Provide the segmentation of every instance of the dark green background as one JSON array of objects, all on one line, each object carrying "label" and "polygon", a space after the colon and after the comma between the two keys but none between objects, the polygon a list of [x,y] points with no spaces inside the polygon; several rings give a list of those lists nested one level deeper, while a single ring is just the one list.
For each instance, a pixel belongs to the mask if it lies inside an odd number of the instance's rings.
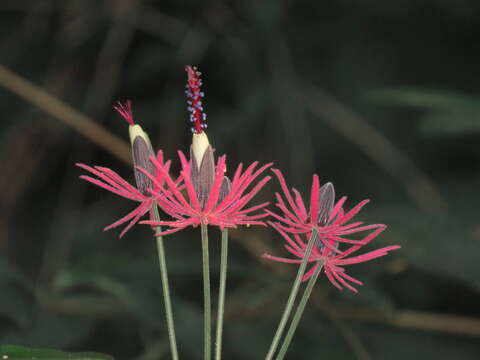
[{"label": "dark green background", "polygon": [[[348,207],[367,197],[372,200],[357,219],[388,225],[388,230],[374,241],[371,248],[400,244],[403,249],[377,261],[350,267],[350,274],[366,282],[359,295],[338,291],[322,276],[289,353],[288,359],[478,359],[480,355],[480,228],[478,207],[480,118],[479,75],[480,2],[473,0],[206,1],[1,0],[0,4],[0,64],[36,84],[127,141],[127,125],[111,108],[117,100],[133,99],[135,117],[166,156],[176,160],[176,149],[187,150],[191,139],[184,96],[185,64],[198,65],[203,74],[209,138],[219,154],[227,153],[230,172],[239,162],[272,161],[284,172],[291,185],[308,192],[313,172],[334,183],[338,195],[349,195]],[[169,359],[155,244],[147,227],[137,226],[119,241],[118,231],[102,232],[102,228],[132,209],[133,204],[79,180],[75,162],[108,166],[133,181],[131,167],[38,107],[0,87],[0,343],[110,353],[117,359]],[[254,228],[232,231],[224,359],[263,359],[295,274],[293,266],[269,263],[258,258],[265,251],[285,256],[280,237],[268,228]],[[202,290],[199,229],[190,229],[168,238],[166,243],[180,351],[183,359],[202,358]],[[219,232],[211,230],[214,290],[217,283]],[[258,199],[271,199],[278,186],[273,180]]]}]

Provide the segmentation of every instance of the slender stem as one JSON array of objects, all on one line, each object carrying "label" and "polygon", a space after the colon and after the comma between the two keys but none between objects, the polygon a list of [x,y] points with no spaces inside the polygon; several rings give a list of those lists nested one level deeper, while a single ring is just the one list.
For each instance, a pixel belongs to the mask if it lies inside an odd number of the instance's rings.
[{"label": "slender stem", "polygon": [[210,360],[211,356],[211,301],[210,278],[209,257],[208,236],[208,232],[207,225],[202,223],[201,226],[202,248],[203,268],[204,296],[204,360]]},{"label": "slender stem", "polygon": [[314,229],[311,234],[302,262],[299,267],[296,278],[294,282],[281,319],[276,331],[275,335],[273,339],[268,353],[265,360],[271,360],[274,355],[288,319],[295,301],[296,296],[298,292],[301,282],[303,276],[314,245],[316,242],[317,235],[317,231]]},{"label": "slender stem", "polygon": [[228,230],[226,227],[222,232],[221,254],[220,273],[219,298],[218,310],[217,314],[216,335],[215,360],[220,360],[221,358],[222,343],[223,325],[224,312],[225,294],[226,288],[227,268],[228,246]]},{"label": "slender stem", "polygon": [[286,336],[280,350],[276,360],[282,360],[286,353],[291,342],[297,327],[300,321],[313,288],[321,271],[323,266],[323,262],[319,261],[313,275],[312,276],[309,281],[295,313]]},{"label": "slender stem", "polygon": [[[162,236],[156,236],[161,278],[164,300],[167,324],[168,333],[170,345],[172,360],[178,360],[178,353],[174,325],[169,285],[166,262],[165,255],[165,251]],[[154,220],[160,221],[157,205],[155,203],[152,208],[154,216]],[[155,230],[157,233],[161,232],[161,227],[156,225]]]}]

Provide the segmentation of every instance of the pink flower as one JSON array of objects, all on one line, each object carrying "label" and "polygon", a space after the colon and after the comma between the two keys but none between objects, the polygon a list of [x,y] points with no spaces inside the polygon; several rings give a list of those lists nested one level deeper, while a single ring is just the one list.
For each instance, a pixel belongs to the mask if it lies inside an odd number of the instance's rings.
[{"label": "pink flower", "polygon": [[[343,196],[335,205],[335,194],[333,184],[327,183],[320,187],[319,177],[313,174],[313,178],[310,197],[310,206],[308,211],[301,195],[296,189],[292,189],[294,197],[288,188],[282,173],[276,169],[272,169],[279,181],[287,202],[287,204],[279,193],[275,193],[277,201],[276,206],[282,211],[280,215],[267,210],[265,212],[279,221],[277,228],[286,232],[299,234],[302,233],[310,232],[314,229],[318,232],[318,236],[324,245],[334,252],[340,253],[333,244],[340,243],[346,243],[359,245],[363,245],[372,239],[372,234],[378,234],[378,229],[384,229],[385,225],[378,224],[364,225],[363,222],[356,222],[348,223],[370,200],[364,200],[358,204],[349,211],[345,213],[343,206],[348,197]],[[374,231],[359,240],[344,238],[347,235],[371,230]]]},{"label": "pink flower", "polygon": [[[212,151],[210,145],[206,151],[199,170],[197,169],[195,160],[188,161],[182,151],[178,152],[182,167],[180,176],[186,189],[186,196],[180,192],[178,187],[179,183],[174,181],[169,174],[167,168],[157,160],[151,159],[159,175],[165,181],[166,187],[157,186],[158,205],[176,220],[170,221],[144,221],[140,223],[155,225],[163,225],[171,228],[161,233],[163,235],[176,232],[190,226],[197,227],[200,223],[217,226],[221,228],[235,228],[239,225],[266,225],[258,219],[266,217],[265,213],[253,213],[268,205],[268,202],[245,208],[252,199],[270,179],[270,176],[263,177],[250,191],[246,190],[271,164],[256,169],[258,162],[253,163],[242,173],[242,163],[237,167],[232,182],[225,175],[226,167],[225,162],[226,156],[221,156],[213,168],[213,176],[211,180],[207,177],[209,171],[204,171],[204,165],[209,163],[208,159]],[[157,182],[154,176],[143,170],[153,182]]]},{"label": "pink flower", "polygon": [[[193,135],[189,162],[183,153],[179,151],[179,155],[182,167],[180,176],[175,182],[164,165],[152,158],[152,163],[160,177],[165,180],[166,188],[157,185],[156,195],[158,205],[175,220],[168,221],[141,221],[145,224],[169,226],[167,230],[159,234],[165,235],[179,231],[189,226],[195,227],[201,224],[213,225],[222,228],[234,228],[238,225],[266,225],[260,220],[268,215],[264,213],[254,213],[267,206],[267,202],[248,208],[244,208],[270,179],[270,176],[263,177],[250,191],[246,190],[271,164],[266,165],[257,169],[258,162],[254,162],[242,173],[242,163],[237,168],[232,181],[224,175],[226,171],[226,156],[221,156],[215,165],[213,149],[204,130],[206,129],[206,116],[203,110],[202,99],[204,95],[201,90],[202,82],[200,78],[201,74],[196,67],[186,66],[188,76],[186,88],[187,101]],[[150,178],[153,183],[157,181],[150,170],[139,167],[138,170]],[[186,190],[186,194],[182,194],[179,187],[180,183]]]},{"label": "pink flower", "polygon": [[[134,210],[112,224],[104,228],[105,231],[128,222],[127,226],[120,232],[120,238],[133,226],[149,211],[151,219],[153,215],[151,208],[157,198],[151,191],[158,191],[157,187],[162,186],[163,180],[159,177],[149,159],[154,155],[149,139],[140,126],[135,124],[132,113],[131,102],[127,101],[125,105],[119,104],[114,107],[129,124],[129,129],[132,146],[133,165],[147,169],[145,171],[155,178],[155,182],[151,181],[149,177],[135,169],[136,187],[129,183],[114,171],[105,167],[96,166],[92,167],[79,163],[75,165],[85,170],[97,178],[85,175],[80,176],[80,178],[114,193],[120,196],[140,203]],[[157,155],[155,161],[160,164],[168,170],[170,162],[163,164],[163,155],[161,151]]]},{"label": "pink flower", "polygon": [[[318,267],[323,265],[323,270],[331,283],[341,291],[343,286],[354,292],[358,292],[352,284],[363,285],[363,283],[353,277],[346,274],[344,266],[369,261],[373,259],[387,255],[389,251],[395,250],[401,247],[396,245],[386,247],[352,257],[350,256],[363,247],[363,245],[351,245],[347,250],[338,252],[331,250],[332,247],[336,248],[339,244],[334,240],[328,238],[329,246],[324,246],[322,242],[317,242],[314,246],[308,262],[315,264],[304,274],[303,281],[310,278]],[[277,261],[287,263],[294,263],[298,264],[302,262],[305,254],[310,233],[302,234],[295,233],[289,235],[276,224],[270,223],[282,236],[286,242],[284,246],[288,252],[299,259],[292,259],[273,256],[265,253],[262,257]],[[365,243],[368,243],[385,229],[386,225],[381,225],[365,239]]]}]

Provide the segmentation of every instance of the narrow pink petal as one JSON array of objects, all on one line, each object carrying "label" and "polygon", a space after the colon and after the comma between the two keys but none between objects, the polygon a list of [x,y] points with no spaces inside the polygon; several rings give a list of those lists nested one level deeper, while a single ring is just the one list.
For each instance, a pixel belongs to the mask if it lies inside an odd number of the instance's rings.
[{"label": "narrow pink petal", "polygon": [[294,234],[302,234],[307,232],[311,230],[310,228],[305,227],[303,228],[289,227],[282,224],[278,224],[278,227],[287,232]]},{"label": "narrow pink petal", "polygon": [[186,208],[181,204],[178,201],[173,195],[171,191],[166,190],[162,188],[160,188],[160,192],[161,192],[160,196],[156,199],[158,204],[161,206],[164,211],[166,211],[165,207],[168,207],[175,212],[186,214],[192,214],[195,212],[190,208]]},{"label": "narrow pink petal", "polygon": [[286,182],[280,170],[276,169],[272,169],[279,181],[282,189],[286,198],[290,205],[294,213],[299,213],[299,212],[293,200],[290,192],[286,184]]},{"label": "narrow pink petal", "polygon": [[254,220],[263,219],[268,215],[264,213],[256,214],[249,215],[248,213],[246,214],[234,213],[236,214],[219,214],[213,213],[209,216],[223,218],[227,218],[233,221],[240,220]]},{"label": "narrow pink petal", "polygon": [[[228,211],[230,212],[234,212],[242,208],[256,195],[271,178],[272,177],[268,176],[264,178],[259,182],[258,182],[252,190],[241,198],[233,201],[235,201],[235,203],[228,207]],[[220,204],[219,207],[223,205],[224,204]]]},{"label": "narrow pink petal", "polygon": [[145,220],[140,222],[140,224],[145,224],[154,226],[157,225],[173,227],[183,227],[191,225],[191,224],[196,222],[193,218],[189,218],[187,219],[172,221],[155,221]]},{"label": "narrow pink petal", "polygon": [[290,246],[291,245],[284,244],[284,248],[293,255],[300,258],[303,258],[303,254],[298,250]]},{"label": "narrow pink petal", "polygon": [[311,189],[310,206],[310,213],[311,223],[313,224],[317,224],[318,222],[318,217],[319,201],[321,201],[321,199],[319,199],[319,190],[320,188],[318,175],[314,173],[313,177]]},{"label": "narrow pink petal", "polygon": [[192,181],[191,180],[190,174],[188,174],[183,171],[181,173],[182,177],[183,175],[185,187],[187,191],[193,209],[194,209],[198,212],[202,211],[202,209],[195,189]]},{"label": "narrow pink petal", "polygon": [[358,290],[356,289],[352,286],[344,279],[334,270],[332,270],[332,274],[336,279],[337,280],[344,286],[353,292],[358,293]]},{"label": "narrow pink petal", "polygon": [[233,178],[232,181],[232,186],[238,182],[243,168],[243,164],[241,163],[238,165]]},{"label": "narrow pink petal", "polygon": [[248,170],[252,171],[259,162],[254,162],[255,167],[250,166],[241,178],[238,185],[232,182],[232,188],[230,192],[224,200],[225,201],[223,206],[219,207],[222,210],[229,202],[239,198],[250,184],[263,172],[273,164],[271,163],[267,164],[258,169],[253,175],[248,174]]},{"label": "narrow pink petal", "polygon": [[359,245],[354,246],[348,249],[343,252],[341,257],[344,258],[354,253],[360,249],[366,244],[368,243],[386,229],[386,225],[385,227],[379,228],[374,231],[367,236],[363,239],[362,238],[362,243]]},{"label": "narrow pink petal", "polygon": [[338,283],[332,275],[332,271],[328,265],[326,263],[324,266],[324,271],[328,279],[331,283],[333,285],[340,290],[344,290],[343,289]]},{"label": "narrow pink petal", "polygon": [[201,212],[201,208],[199,200],[193,184],[191,180],[191,173],[190,162],[187,161],[185,156],[180,150],[178,153],[181,161],[183,171],[181,173],[182,176],[193,208]]},{"label": "narrow pink petal", "polygon": [[[306,246],[302,246],[301,247],[300,242],[298,243],[300,246],[297,246],[295,242],[291,239],[289,235],[280,228],[277,224],[270,222],[269,221],[269,225],[279,232],[286,242],[290,244],[294,247],[300,247],[302,251],[299,255],[298,253],[295,255],[302,257],[305,255]],[[313,251],[312,252],[308,261],[314,261],[318,260],[317,256],[314,256],[319,253],[317,253]]]},{"label": "narrow pink petal", "polygon": [[306,248],[307,244],[307,242],[302,240],[301,236],[297,234],[294,234],[294,238],[296,242],[300,247],[305,248]]},{"label": "narrow pink petal", "polygon": [[305,281],[309,279],[313,274],[318,267],[320,265],[317,263],[310,268],[304,275],[303,274],[302,281]]},{"label": "narrow pink petal", "polygon": [[343,252],[338,249],[335,245],[333,241],[328,237],[324,236],[324,234],[318,233],[318,237],[322,242],[326,248],[333,252],[338,254],[342,254]]},{"label": "narrow pink petal", "polygon": [[340,265],[346,265],[364,262],[387,255],[389,251],[391,251],[396,250],[401,248],[400,246],[394,245],[395,246],[390,246],[373,251],[354,257],[346,259],[342,259],[334,260],[334,263]]},{"label": "narrow pink petal", "polygon": [[289,245],[284,244],[286,245],[284,246],[288,246],[295,251],[295,255],[302,257],[302,252],[304,252],[304,248],[300,246],[293,240],[290,237],[286,236],[288,237],[284,237],[287,242]]},{"label": "narrow pink petal", "polygon": [[239,178],[239,183],[243,183],[245,180],[246,179],[251,176],[252,173],[258,164],[258,161],[256,161],[249,165],[249,166],[245,171]]},{"label": "narrow pink petal", "polygon": [[210,212],[217,203],[219,196],[222,183],[223,183],[224,175],[226,168],[225,162],[226,156],[222,155],[218,160],[216,168],[216,172],[215,177],[208,199],[206,204],[204,208],[204,212],[206,213]]},{"label": "narrow pink petal", "polygon": [[345,272],[341,271],[343,272],[339,272],[338,274],[347,280],[357,284],[360,285],[364,285],[364,283],[355,278],[348,275]]},{"label": "narrow pink petal", "polygon": [[[135,169],[142,173],[146,176],[153,182],[157,189],[157,191],[161,188],[163,188],[163,177],[159,176],[155,176],[145,169],[139,166],[136,166]],[[152,188],[150,191],[150,192],[154,193],[155,192]],[[158,170],[156,167],[156,172],[158,172]]]},{"label": "narrow pink petal", "polygon": [[327,235],[326,238],[330,240],[332,240],[336,242],[347,243],[351,244],[364,245],[367,243],[362,240],[358,240],[346,239],[338,236],[332,235]]},{"label": "narrow pink petal", "polygon": [[[265,202],[263,203],[258,205],[245,209],[242,210],[237,212],[237,214],[247,214],[254,211],[261,209],[269,205],[269,202]],[[263,214],[264,217],[268,216],[268,214]]]},{"label": "narrow pink petal", "polygon": [[296,223],[303,224],[303,223],[300,219],[300,217],[290,211],[287,207],[284,201],[278,193],[275,194],[277,200],[277,204],[276,205],[284,214],[286,216]]},{"label": "narrow pink petal", "polygon": [[286,263],[293,263],[298,264],[302,262],[302,260],[292,259],[278,257],[269,255],[270,254],[264,254],[260,257],[276,261]]},{"label": "narrow pink petal", "polygon": [[122,190],[119,190],[104,183],[99,180],[86,175],[81,175],[80,178],[93,184],[102,188],[118,195],[125,198],[137,201],[141,201],[143,199],[141,199],[135,194],[128,193]]},{"label": "narrow pink petal", "polygon": [[269,215],[282,222],[284,222],[284,223],[294,227],[299,227],[300,225],[291,221],[290,220],[279,215],[275,213],[274,213],[267,209],[267,210],[264,211]]},{"label": "narrow pink petal", "polygon": [[136,187],[132,185],[125,180],[118,174],[112,170],[108,168],[104,167],[96,166],[96,169],[101,171],[119,185],[126,189],[128,191],[132,192],[139,191]]},{"label": "narrow pink petal", "polygon": [[151,158],[152,163],[154,164],[164,178],[167,185],[179,202],[186,208],[193,211],[192,207],[191,206],[186,200],[180,192],[177,185],[172,179],[168,173],[161,164],[160,164],[153,158]]},{"label": "narrow pink petal", "polygon": [[[351,223],[347,225],[342,226],[334,225],[333,224],[332,228],[339,229],[335,231],[343,231],[359,226],[363,225],[363,222],[358,221],[358,222]],[[325,227],[328,228],[328,225]]]},{"label": "narrow pink petal", "polygon": [[336,204],[332,210],[331,212],[327,223],[330,223],[337,215],[342,208],[343,205],[347,199],[346,195],[345,197],[344,195]]},{"label": "narrow pink petal", "polygon": [[[130,185],[131,187],[132,188],[126,189],[101,171],[95,168],[101,168],[99,167],[93,168],[87,165],[78,163],[75,165],[93,174],[102,180],[106,183],[115,188],[119,191],[127,193],[140,193],[136,188]],[[108,168],[104,168],[102,169],[106,169]]]},{"label": "narrow pink petal", "polygon": [[140,213],[136,215],[130,222],[121,232],[119,235],[120,239],[121,238],[132,228],[144,214],[140,214]]},{"label": "narrow pink petal", "polygon": [[[137,220],[146,213],[147,213],[152,204],[142,203],[136,208],[132,211],[123,217],[111,224],[104,228],[104,231],[106,231],[116,227],[132,219],[133,218],[134,219],[138,216]],[[130,229],[133,224],[132,224],[127,227],[127,230]]]},{"label": "narrow pink petal", "polygon": [[246,225],[250,226],[253,225],[266,226],[266,225],[263,221],[259,221],[251,220],[247,218],[243,220],[235,220],[232,222],[230,218],[226,219],[218,218],[220,220],[215,220],[216,223],[222,221],[225,223],[229,222],[228,223],[232,225],[229,227],[233,227],[236,228],[238,224],[239,225]]},{"label": "narrow pink petal", "polygon": [[273,164],[274,163],[267,163],[260,168],[255,171],[249,178],[253,179],[252,180],[260,176],[266,169],[270,168]]},{"label": "narrow pink petal", "polygon": [[349,211],[339,220],[339,223],[343,223],[342,224],[347,222],[357,214],[369,201],[370,200],[364,200],[362,201]]},{"label": "narrow pink petal", "polygon": [[[239,175],[239,177],[235,177],[233,182],[232,180],[230,193],[223,199],[228,201],[227,202],[241,194],[250,183],[251,175],[255,168],[258,164],[258,162],[254,162],[247,168],[243,174]],[[236,173],[235,176],[237,176],[238,168]]]},{"label": "narrow pink petal", "polygon": [[298,212],[298,216],[302,222],[306,222],[308,218],[308,214],[303,200],[300,193],[294,188],[291,190],[294,192],[295,196],[295,200],[299,211]]},{"label": "narrow pink petal", "polygon": [[159,232],[160,233],[155,233],[154,237],[155,236],[164,236],[181,231],[185,229],[185,227],[178,227],[180,228],[175,228]]},{"label": "narrow pink petal", "polygon": [[381,224],[372,224],[370,225],[369,225],[358,227],[352,229],[342,230],[345,228],[341,227],[340,227],[339,231],[336,232],[337,235],[346,235],[354,233],[361,232],[372,229],[379,228],[385,228],[385,225]]}]

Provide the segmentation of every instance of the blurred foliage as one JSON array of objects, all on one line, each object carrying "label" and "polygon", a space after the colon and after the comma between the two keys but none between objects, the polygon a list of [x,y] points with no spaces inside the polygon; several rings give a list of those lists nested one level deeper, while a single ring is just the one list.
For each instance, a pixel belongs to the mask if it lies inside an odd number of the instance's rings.
[{"label": "blurred foliage", "polygon": [[56,350],[42,349],[31,349],[23,347],[7,345],[5,346],[0,346],[0,354],[3,358],[7,359],[28,359],[33,360],[37,359],[56,360],[65,360],[69,359],[74,360],[113,360],[113,358],[109,356],[101,354],[95,353],[69,353],[61,351]]},{"label": "blurred foliage", "polygon": [[[478,359],[480,355],[479,189],[480,184],[478,38],[480,26],[480,2],[472,0],[370,1],[347,0],[314,2],[285,0],[248,1],[48,0],[4,0],[0,2],[0,63],[127,140],[126,125],[110,107],[118,100],[133,99],[135,117],[170,159],[189,148],[190,134],[183,90],[186,64],[199,65],[204,77],[210,139],[219,154],[228,153],[229,170],[239,162],[272,161],[285,172],[288,181],[299,190],[308,190],[312,172],[335,184],[337,193],[350,195],[349,206],[367,197],[373,201],[359,215],[360,220],[388,224],[388,229],[371,247],[399,244],[403,250],[377,261],[352,267],[350,273],[366,282],[359,295],[338,291],[322,278],[291,348],[288,359]],[[169,354],[155,246],[148,228],[139,226],[119,240],[116,229],[104,234],[101,229],[130,210],[132,205],[79,180],[75,162],[108,166],[133,181],[132,168],[56,119],[1,86],[0,161],[0,344],[108,353],[120,360],[169,359]],[[258,258],[264,251],[284,255],[279,237],[269,228],[232,230],[224,353],[226,359],[262,358],[266,353],[293,277],[294,266],[267,263]],[[179,346],[183,360],[202,358],[202,289],[199,231],[192,229],[168,238],[166,244]],[[216,292],[220,233],[211,231],[212,282]],[[432,321],[395,321],[404,309],[433,316]],[[278,186],[272,181],[260,198],[271,199]]]},{"label": "blurred foliage", "polygon": [[446,136],[463,135],[480,131],[480,97],[456,92],[438,91],[434,90],[410,88],[399,88],[395,89],[389,89],[373,93],[371,97],[376,100],[389,104],[417,108],[426,112],[421,118],[420,131],[426,135],[442,135]]}]

